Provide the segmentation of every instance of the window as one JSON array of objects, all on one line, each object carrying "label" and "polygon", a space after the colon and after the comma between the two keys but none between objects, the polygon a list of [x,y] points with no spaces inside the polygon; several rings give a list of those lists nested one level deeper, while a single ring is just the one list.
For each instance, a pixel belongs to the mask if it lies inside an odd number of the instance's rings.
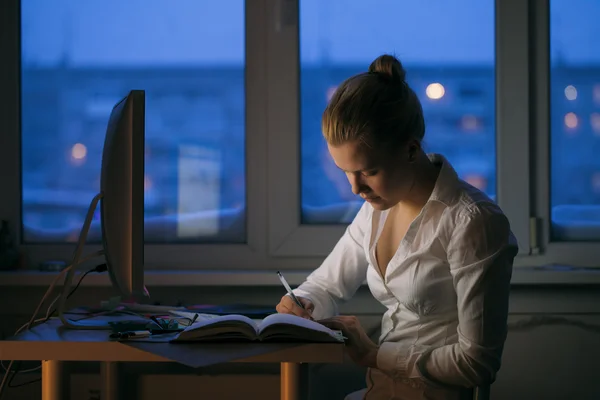
[{"label": "window", "polygon": [[600,35],[600,28],[597,23],[597,18],[600,13],[600,3],[584,0],[550,0],[550,53],[551,67],[550,94],[551,102],[550,125],[551,130],[550,157],[551,241],[587,241],[600,240],[600,44],[597,39]]},{"label": "window", "polygon": [[432,3],[384,1],[374,7],[370,1],[316,0],[304,0],[300,2],[300,64],[301,186],[301,223],[306,224],[346,224],[352,220],[362,203],[360,198],[352,194],[347,178],[333,163],[321,134],[321,114],[337,85],[350,76],[367,70],[370,62],[382,53],[393,53],[400,59],[407,71],[407,80],[422,102],[426,123],[426,132],[423,145],[426,151],[440,153],[447,157],[464,180],[483,190],[492,197],[496,196],[494,1],[466,0],[450,2],[437,0]]},{"label": "window", "polygon": [[[0,174],[0,217],[10,220],[33,267],[49,259],[68,260],[91,198],[97,193],[102,141],[111,107],[131,89],[146,89],[146,268],[151,269],[313,269],[330,252],[361,204],[329,157],[320,128],[321,114],[336,86],[351,75],[367,70],[369,63],[383,52],[395,54],[405,65],[408,81],[422,101],[426,120],[425,151],[445,154],[463,178],[495,199],[508,216],[521,249],[515,265],[532,266],[554,264],[597,266],[597,247],[600,237],[600,60],[598,25],[592,20],[600,11],[593,1],[468,0],[415,2],[379,1],[376,8],[368,0],[230,0],[226,2],[183,0],[170,4],[157,0],[101,0],[79,1],[5,0],[0,17],[0,137],[0,169],[22,174]],[[92,232],[90,251],[98,248],[99,231]]]},{"label": "window", "polygon": [[[55,1],[23,0],[21,4],[22,22],[22,80],[22,236],[25,243],[75,242],[91,200],[99,190],[99,173],[104,135],[112,106],[131,89],[144,89],[146,93],[146,126],[145,235],[147,242],[169,243],[192,242],[246,242],[245,121],[245,10],[244,0],[229,0],[225,2],[187,0],[170,3],[158,0],[146,1],[91,0],[82,2],[65,0]],[[97,220],[91,232],[92,241],[100,236]]]}]

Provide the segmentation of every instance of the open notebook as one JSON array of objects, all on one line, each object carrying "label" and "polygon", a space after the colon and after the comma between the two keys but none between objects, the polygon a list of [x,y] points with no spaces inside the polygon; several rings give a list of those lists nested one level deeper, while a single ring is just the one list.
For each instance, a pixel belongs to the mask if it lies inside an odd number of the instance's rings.
[{"label": "open notebook", "polygon": [[[171,342],[197,341],[278,341],[335,342],[344,342],[344,338],[341,332],[330,329],[316,322],[289,314],[283,314],[275,313],[261,320],[254,320],[242,315],[229,315],[219,316],[200,314],[196,321],[174,337]],[[184,313],[176,311],[173,314],[185,317],[192,313]]]}]

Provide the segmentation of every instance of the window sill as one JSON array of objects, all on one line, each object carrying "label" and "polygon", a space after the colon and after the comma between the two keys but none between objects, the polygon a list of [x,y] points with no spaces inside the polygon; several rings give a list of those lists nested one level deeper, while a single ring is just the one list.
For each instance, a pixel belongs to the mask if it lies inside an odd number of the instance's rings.
[{"label": "window sill", "polygon": [[[175,270],[150,270],[145,272],[145,285],[149,287],[216,286],[282,286],[275,271],[265,270]],[[0,271],[0,286],[49,286],[57,275],[57,272],[47,272],[35,270],[17,270],[13,271]],[[95,274],[91,273],[85,278],[81,285],[85,286],[106,287],[111,286],[108,274]],[[289,271],[284,274],[291,285],[299,285],[306,277],[309,272],[301,271]],[[58,285],[62,285],[64,278],[60,278]],[[74,280],[78,279],[79,273]]]},{"label": "window sill", "polygon": [[[243,270],[222,270],[218,271],[210,270],[203,271],[169,270],[151,270],[145,272],[145,284],[149,287],[216,286],[280,286],[281,284],[274,271],[268,270],[247,271]],[[513,273],[512,286],[530,285],[600,285],[600,268],[584,268],[549,266],[547,267],[515,267]],[[49,286],[56,276],[57,272],[45,272],[34,270],[0,271],[0,286]],[[90,274],[81,285],[85,286],[108,287],[110,282],[107,274]],[[286,280],[293,286],[299,286],[310,272],[306,270],[285,271]]]}]

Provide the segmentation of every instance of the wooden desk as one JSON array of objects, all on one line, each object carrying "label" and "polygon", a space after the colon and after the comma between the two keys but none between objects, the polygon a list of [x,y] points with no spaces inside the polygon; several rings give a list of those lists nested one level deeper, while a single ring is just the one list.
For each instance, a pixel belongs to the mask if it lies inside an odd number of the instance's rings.
[{"label": "wooden desk", "polygon": [[107,400],[116,400],[118,396],[118,377],[116,366],[118,362],[176,362],[196,368],[229,362],[280,363],[281,377],[281,400],[299,400],[305,398],[308,389],[306,363],[343,363],[343,344],[260,343],[210,344],[184,344],[129,342],[109,341],[109,331],[95,330],[68,330],[57,320],[52,320],[6,340],[0,342],[0,360],[42,360],[42,400],[62,400],[65,387],[63,369],[65,361],[88,361],[101,362],[102,399]]}]

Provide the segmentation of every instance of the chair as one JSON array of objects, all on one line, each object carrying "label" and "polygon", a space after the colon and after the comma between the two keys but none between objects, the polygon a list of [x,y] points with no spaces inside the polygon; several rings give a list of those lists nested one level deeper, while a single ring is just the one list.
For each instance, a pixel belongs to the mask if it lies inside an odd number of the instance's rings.
[{"label": "chair", "polygon": [[490,398],[490,385],[484,385],[486,386],[481,386],[474,388],[473,392],[473,396],[472,399],[475,400],[489,400]]}]

